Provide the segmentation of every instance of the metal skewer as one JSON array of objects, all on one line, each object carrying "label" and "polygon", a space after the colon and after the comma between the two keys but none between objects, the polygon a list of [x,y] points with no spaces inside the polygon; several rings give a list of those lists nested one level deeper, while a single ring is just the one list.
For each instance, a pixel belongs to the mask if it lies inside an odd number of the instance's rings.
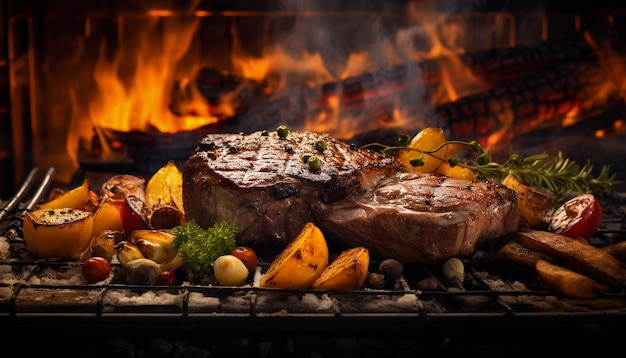
[{"label": "metal skewer", "polygon": [[35,193],[25,207],[26,210],[32,210],[39,202],[42,196],[48,189],[52,181],[55,171],[54,167],[50,167],[47,171],[43,179],[41,184]]},{"label": "metal skewer", "polygon": [[13,211],[18,204],[18,203],[22,202],[26,194],[27,194],[34,182],[38,169],[37,167],[33,167],[30,172],[16,194],[12,197],[10,201],[0,211],[0,220]]}]

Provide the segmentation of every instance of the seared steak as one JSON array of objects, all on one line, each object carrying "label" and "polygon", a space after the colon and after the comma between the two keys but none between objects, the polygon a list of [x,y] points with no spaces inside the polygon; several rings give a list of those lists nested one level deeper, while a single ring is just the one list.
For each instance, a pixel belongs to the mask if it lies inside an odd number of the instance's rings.
[{"label": "seared steak", "polygon": [[[325,134],[306,132],[292,132],[282,139],[273,130],[248,134],[211,134],[205,137],[183,168],[183,193],[186,217],[206,228],[224,220],[231,222],[239,229],[238,242],[242,244],[286,243],[293,240],[307,222],[312,221],[329,237],[351,245],[361,245],[382,256],[396,258],[405,262],[436,263],[453,256],[467,256],[496,239],[517,229],[519,217],[515,192],[504,186],[484,181],[464,181],[439,176],[410,173],[393,157],[354,148]],[[304,155],[315,155],[322,161],[319,169],[310,168],[302,159]],[[327,148],[321,153],[314,144],[321,140]]]}]

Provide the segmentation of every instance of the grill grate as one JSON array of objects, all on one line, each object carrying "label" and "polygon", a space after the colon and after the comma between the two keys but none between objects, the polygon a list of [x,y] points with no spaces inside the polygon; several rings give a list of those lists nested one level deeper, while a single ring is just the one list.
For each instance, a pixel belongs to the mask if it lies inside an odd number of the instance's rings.
[{"label": "grill grate", "polygon": [[[133,286],[120,283],[116,275],[120,270],[120,263],[113,262],[113,275],[103,283],[87,285],[82,276],[80,262],[38,261],[30,255],[21,236],[21,224],[24,211],[37,203],[49,185],[52,169],[44,176],[39,185],[35,185],[36,171],[32,173],[13,199],[4,204],[0,223],[0,236],[6,244],[0,246],[0,322],[40,322],[44,319],[60,322],[68,319],[96,325],[113,322],[125,324],[146,320],[157,320],[170,324],[187,325],[224,322],[240,327],[258,327],[259,323],[274,323],[315,322],[316,326],[362,328],[372,332],[372,324],[386,323],[380,329],[430,327],[439,323],[447,326],[495,323],[512,325],[533,323],[542,324],[548,320],[553,323],[604,324],[622,321],[626,316],[626,292],[605,294],[595,299],[568,299],[555,296],[544,287],[531,268],[513,265],[483,266],[477,260],[468,262],[464,289],[454,287],[439,274],[438,268],[421,265],[406,266],[403,277],[380,290],[366,289],[352,291],[290,290],[258,288],[254,284],[270,263],[261,257],[259,266],[246,285],[239,287],[224,287],[186,282],[178,286]],[[616,193],[616,205],[606,208],[602,229],[592,240],[599,246],[626,239],[623,211],[624,195]],[[437,279],[437,290],[420,290],[417,282],[428,277]],[[372,260],[372,272],[378,263]]]}]

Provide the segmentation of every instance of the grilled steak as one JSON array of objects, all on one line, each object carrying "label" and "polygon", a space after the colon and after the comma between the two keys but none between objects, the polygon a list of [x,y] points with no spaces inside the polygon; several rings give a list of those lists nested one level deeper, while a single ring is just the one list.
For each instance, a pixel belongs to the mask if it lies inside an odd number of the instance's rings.
[{"label": "grilled steak", "polygon": [[[517,230],[519,218],[515,192],[504,186],[484,181],[463,181],[440,176],[409,173],[395,158],[370,151],[356,149],[327,135],[309,132],[292,132],[282,139],[276,133],[264,131],[247,134],[208,134],[183,167],[183,193],[186,217],[207,228],[223,220],[231,222],[239,229],[238,240],[240,244],[286,243],[293,240],[307,222],[312,221],[330,238],[352,245],[361,245],[382,256],[396,258],[405,262],[426,263],[440,262],[452,256],[467,256],[501,236]],[[313,169],[301,159],[306,155],[316,155],[321,161],[320,169]],[[321,140],[327,148],[320,153],[314,144]]]}]

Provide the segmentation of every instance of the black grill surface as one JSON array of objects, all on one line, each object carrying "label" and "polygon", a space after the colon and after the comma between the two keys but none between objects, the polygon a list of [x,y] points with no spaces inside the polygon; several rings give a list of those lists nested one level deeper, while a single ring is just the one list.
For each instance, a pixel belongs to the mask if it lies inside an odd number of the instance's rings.
[{"label": "black grill surface", "polygon": [[[23,346],[24,353],[79,352],[85,356],[164,356],[192,354],[215,356],[226,353],[244,356],[349,356],[353,355],[394,356],[430,354],[457,356],[489,356],[505,352],[514,356],[557,349],[561,352],[598,354],[620,351],[613,338],[624,334],[626,317],[626,292],[608,293],[594,299],[569,299],[556,296],[545,288],[531,268],[512,264],[486,265],[480,263],[482,252],[466,263],[466,275],[463,289],[453,286],[440,275],[439,268],[420,265],[406,266],[402,277],[380,289],[365,288],[353,291],[287,290],[263,289],[254,285],[269,265],[271,257],[261,257],[258,269],[241,287],[222,287],[210,284],[195,284],[184,280],[177,286],[129,286],[118,279],[119,263],[113,262],[113,274],[104,282],[88,285],[82,276],[80,262],[34,260],[27,249],[20,233],[24,210],[31,208],[47,193],[52,170],[41,177],[34,171],[11,200],[1,202],[0,237],[0,325],[4,326],[2,337],[8,343],[28,337],[34,343]],[[624,195],[616,192],[612,203],[606,206],[602,229],[592,240],[594,244],[604,245],[626,239],[623,219]],[[428,277],[437,279],[438,289],[421,291],[417,282]],[[378,261],[373,258],[371,271],[377,271]]]}]

